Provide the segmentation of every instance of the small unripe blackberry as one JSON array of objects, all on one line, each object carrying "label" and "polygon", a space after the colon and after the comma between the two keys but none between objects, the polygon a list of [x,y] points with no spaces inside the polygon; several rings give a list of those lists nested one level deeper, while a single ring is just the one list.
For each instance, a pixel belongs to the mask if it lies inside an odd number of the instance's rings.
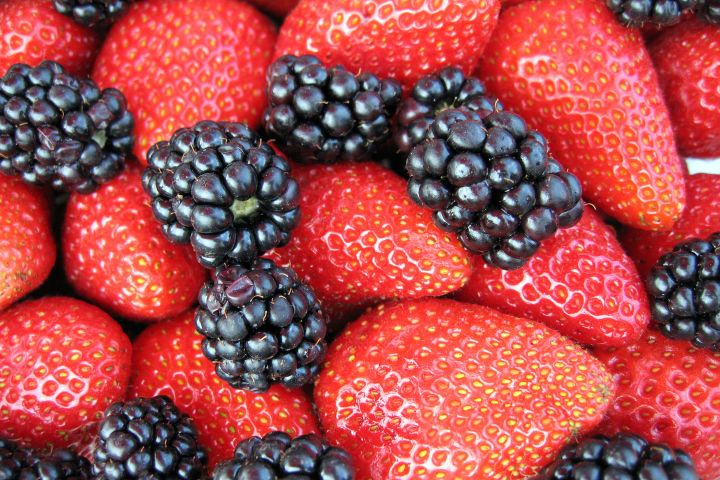
[{"label": "small unripe blackberry", "polygon": [[57,11],[72,18],[82,25],[89,27],[105,27],[119,18],[127,9],[131,0],[52,0]]},{"label": "small unripe blackberry", "polygon": [[29,449],[23,448],[11,441],[0,438],[0,480],[85,480],[91,478],[91,470],[90,461],[68,449],[57,450],[48,455],[42,455]]},{"label": "small unripe blackberry", "polygon": [[681,19],[683,12],[687,10],[693,10],[702,4],[704,0],[606,0],[607,6],[616,16],[621,23],[630,26],[641,25],[647,22],[660,26],[666,26],[678,23]]}]

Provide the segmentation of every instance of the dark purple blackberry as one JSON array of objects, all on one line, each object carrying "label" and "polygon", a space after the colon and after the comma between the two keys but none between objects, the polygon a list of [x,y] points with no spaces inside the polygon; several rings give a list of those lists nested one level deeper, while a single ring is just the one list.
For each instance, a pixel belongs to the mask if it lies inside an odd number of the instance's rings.
[{"label": "dark purple blackberry", "polygon": [[704,0],[606,0],[607,7],[615,14],[619,21],[625,25],[632,26],[638,26],[648,22],[652,23],[659,26],[666,26],[678,23],[684,11],[696,9]]},{"label": "dark purple blackberry", "polygon": [[706,241],[693,240],[677,245],[672,252],[663,255],[652,269],[646,281],[646,286],[650,300],[653,321],[663,334],[671,338],[688,340],[698,347],[720,351],[720,232],[712,234]]},{"label": "dark purple blackberry", "polygon": [[720,0],[698,0],[701,4],[698,11],[699,15],[708,22],[715,24],[720,25]]},{"label": "dark purple blackberry", "polygon": [[220,463],[213,473],[213,480],[291,480],[311,479],[328,480],[355,480],[355,470],[351,456],[343,449],[329,446],[325,441],[315,434],[309,434],[292,439],[285,432],[274,432],[261,437],[254,436],[244,440],[237,445],[233,459]]},{"label": "dark purple blackberry", "polygon": [[538,250],[541,241],[554,235],[559,227],[569,227],[578,222],[582,214],[581,185],[575,176],[567,172],[549,155],[546,139],[537,132],[528,130],[524,121],[517,115],[504,111],[497,111],[484,116],[475,112],[451,109],[443,111],[433,123],[425,141],[414,147],[406,161],[406,168],[409,175],[408,193],[414,202],[433,211],[434,224],[447,231],[455,232],[464,246],[473,253],[482,254],[489,264],[505,269],[519,268]]},{"label": "dark purple blackberry", "polygon": [[271,384],[279,383],[289,387],[298,387],[309,383],[318,372],[327,349],[325,338],[327,330],[327,320],[312,289],[300,280],[292,269],[279,267],[267,259],[261,259],[249,269],[235,264],[215,272],[215,281],[206,283],[199,294],[200,308],[196,311],[195,322],[197,331],[205,337],[201,346],[205,356],[215,363],[217,375],[233,387],[258,392],[265,392]]},{"label": "dark purple blackberry", "polygon": [[82,25],[89,27],[105,27],[119,18],[128,8],[130,0],[53,0],[54,6],[57,11],[72,18]]},{"label": "dark purple blackberry", "polygon": [[400,83],[389,79],[380,79],[371,73],[366,72],[356,76],[339,66],[328,68],[322,65],[319,59],[310,55],[299,56],[286,55],[279,58],[269,67],[267,77],[269,106],[265,113],[264,124],[268,135],[277,141],[280,148],[295,160],[310,163],[332,163],[343,160],[370,160],[390,137],[391,131],[390,121],[401,98],[402,93]]},{"label": "dark purple blackberry", "polygon": [[39,185],[49,184],[59,191],[75,191],[87,193],[113,178],[122,170],[126,156],[132,148],[134,140],[132,133],[134,122],[121,92],[112,88],[101,90],[91,80],[74,78],[55,62],[45,61],[35,68],[22,64],[14,64],[0,80],[0,173],[20,175],[29,183]]},{"label": "dark purple blackberry", "polygon": [[198,443],[196,430],[191,419],[186,415],[181,413],[169,398],[164,396],[157,396],[152,398],[137,398],[123,402],[116,403],[108,407],[100,424],[98,438],[94,454],[93,472],[96,480],[149,479],[187,480],[207,478],[207,455]]},{"label": "dark purple blackberry", "polygon": [[143,186],[153,200],[152,206],[155,217],[161,222],[164,235],[174,243],[191,243],[200,262],[207,267],[219,266],[230,260],[248,264],[264,253],[289,242],[291,230],[299,223],[299,185],[292,176],[289,162],[277,154],[244,124],[203,121],[190,128],[184,128],[175,132],[170,140],[157,143],[148,152],[148,167],[143,174]]},{"label": "dark purple blackberry", "polygon": [[22,448],[11,441],[0,438],[0,480],[83,480],[91,478],[91,468],[88,460],[72,451],[67,449],[60,449],[48,455],[40,455],[28,449]]},{"label": "dark purple blackberry", "polygon": [[590,437],[577,444],[567,446],[553,463],[544,468],[533,480],[700,480],[691,458],[680,450],[674,450],[664,445],[650,444],[638,435],[621,435],[610,438],[603,436]]},{"label": "dark purple blackberry", "polygon": [[458,67],[447,67],[435,73],[422,77],[414,86],[411,97],[402,101],[398,110],[394,137],[398,150],[405,153],[410,152],[414,146],[422,142],[426,138],[432,123],[439,114],[448,109],[467,109],[475,112],[483,117],[495,111],[504,110],[497,98],[487,93],[484,83],[476,77],[466,77]]}]

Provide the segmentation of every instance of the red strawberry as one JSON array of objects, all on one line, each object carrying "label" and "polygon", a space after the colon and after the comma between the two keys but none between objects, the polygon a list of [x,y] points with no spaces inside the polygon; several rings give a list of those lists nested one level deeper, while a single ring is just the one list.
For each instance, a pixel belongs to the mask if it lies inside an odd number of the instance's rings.
[{"label": "red strawberry", "polygon": [[459,300],[480,303],[510,314],[542,322],[581,343],[590,345],[621,346],[638,341],[651,318],[643,282],[631,260],[624,252],[611,228],[605,225],[592,208],[586,208],[583,218],[572,228],[559,230],[554,237],[544,242],[536,255],[521,269],[508,271],[490,267],[480,256],[476,257],[473,274],[469,282],[457,295]]},{"label": "red strawberry", "polygon": [[146,151],[156,142],[169,138],[176,129],[192,125],[201,120],[245,121],[253,128],[258,125],[265,105],[265,71],[269,64],[276,35],[274,27],[268,18],[246,3],[236,0],[147,0],[132,4],[128,11],[110,30],[95,65],[92,76],[100,87],[116,87],[124,93],[136,120],[134,153],[144,164]]},{"label": "red strawberry", "polygon": [[0,311],[41,285],[50,273],[56,260],[56,247],[51,228],[48,200],[43,191],[26,184],[19,178],[0,174],[0,248]]},{"label": "red strawberry", "polygon": [[213,364],[204,357],[201,348],[201,337],[196,333],[193,322],[194,311],[188,311],[175,319],[150,326],[135,339],[133,351],[133,368],[128,397],[163,395],[169,396],[181,410],[192,417],[198,430],[200,442],[208,450],[211,469],[217,461],[231,457],[235,446],[240,440],[255,435],[261,436],[276,430],[285,431],[294,436],[317,432],[317,422],[310,399],[302,390],[289,390],[279,386],[273,386],[264,394],[256,394],[243,390],[232,389],[215,374]]},{"label": "red strawberry", "polygon": [[650,58],[639,31],[620,26],[602,0],[539,0],[519,4],[503,11],[497,28],[480,63],[479,73],[508,109],[522,115],[532,127],[546,135],[558,160],[582,181],[584,197],[618,220],[634,227],[653,230],[668,230],[681,214],[685,196],[681,164],[676,151],[671,124]]},{"label": "red strawberry", "polygon": [[354,71],[370,71],[382,77],[394,77],[409,90],[420,77],[448,65],[458,65],[466,74],[471,72],[481,55],[495,26],[500,8],[500,0],[457,0],[450,2],[440,2],[433,0],[301,0],[285,20],[280,32],[274,55],[312,53],[329,65],[342,65]]},{"label": "red strawberry", "polygon": [[599,423],[613,394],[612,380],[600,363],[578,346],[540,324],[505,315],[485,307],[448,300],[429,299],[385,305],[370,310],[353,323],[332,344],[314,392],[321,424],[329,440],[351,452],[359,469],[358,478],[388,479],[433,478],[457,479],[478,478],[499,480],[525,478],[549,463],[570,438],[587,433]]},{"label": "red strawberry", "polygon": [[100,419],[104,411],[110,404],[123,398],[128,382],[131,353],[130,341],[117,323],[100,309],[75,299],[64,297],[46,297],[37,300],[24,302],[0,314],[0,431],[6,437],[36,448],[48,446],[66,447],[82,437],[84,429],[91,427],[90,423]]},{"label": "red strawberry", "polygon": [[720,37],[717,26],[696,18],[689,20],[663,32],[648,45],[675,129],[678,147],[681,153],[688,156],[709,157],[720,157]]},{"label": "red strawberry", "polygon": [[68,17],[57,12],[54,8],[51,0],[5,0],[0,2],[0,73],[1,77],[14,63],[23,63],[35,66],[45,60],[52,60],[62,64],[69,73],[80,76],[89,74],[95,54],[100,45],[100,36],[92,30],[81,26]]},{"label": "red strawberry", "polygon": [[686,176],[687,198],[687,205],[680,219],[669,232],[651,232],[633,229],[625,229],[621,236],[622,244],[635,262],[642,277],[646,277],[652,267],[663,254],[672,250],[676,245],[692,238],[705,238],[716,231],[720,231],[720,175],[702,174]]},{"label": "red strawberry", "polygon": [[119,176],[90,195],[73,194],[68,203],[63,231],[62,245],[65,271],[70,283],[80,295],[125,318],[148,321],[166,318],[179,314],[195,304],[198,293],[207,276],[206,272],[196,259],[191,247],[187,245],[173,245],[163,235],[153,216],[148,197],[144,192],[141,183],[141,168],[133,163]]},{"label": "red strawberry", "polygon": [[430,212],[413,204],[407,195],[405,181],[394,173],[374,163],[345,163],[333,165],[298,166],[294,171],[301,188],[302,219],[289,245],[276,251],[275,258],[281,264],[289,264],[315,291],[326,310],[335,319],[383,300],[443,295],[461,288],[470,276],[469,255],[454,236],[442,231],[434,225]]},{"label": "red strawberry", "polygon": [[596,353],[597,357],[605,363],[613,374],[618,386],[617,396],[599,430],[602,433],[630,432],[641,435],[651,442],[666,443],[675,448],[681,448],[693,457],[701,478],[711,480],[720,478],[717,473],[720,468],[720,353],[695,349],[688,342],[668,339],[656,332],[650,332],[633,346]]},{"label": "red strawberry", "polygon": [[248,0],[254,5],[261,9],[279,17],[285,17],[297,4],[299,0]]}]

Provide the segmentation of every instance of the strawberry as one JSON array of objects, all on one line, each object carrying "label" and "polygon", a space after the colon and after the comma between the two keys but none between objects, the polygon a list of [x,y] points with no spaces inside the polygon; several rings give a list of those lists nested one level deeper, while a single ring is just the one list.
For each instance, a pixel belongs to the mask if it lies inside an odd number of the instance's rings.
[{"label": "strawberry", "polygon": [[469,255],[454,236],[442,231],[434,225],[430,212],[412,203],[406,194],[406,182],[393,172],[373,163],[343,163],[333,165],[299,166],[293,170],[300,185],[302,217],[288,246],[275,251],[274,257],[278,264],[289,265],[312,286],[325,309],[335,321],[367,306],[384,300],[443,295],[461,288],[470,276]]},{"label": "strawberry", "polygon": [[297,4],[299,0],[249,0],[249,2],[262,10],[266,11],[278,17],[285,17]]},{"label": "strawberry", "polygon": [[638,341],[651,318],[644,285],[631,260],[624,252],[611,228],[605,225],[592,208],[586,208],[582,220],[572,228],[559,230],[554,237],[544,242],[536,255],[522,269],[506,271],[491,267],[480,256],[476,257],[473,274],[469,282],[456,296],[459,300],[480,303],[510,314],[542,322],[581,343],[590,345],[621,346]]},{"label": "strawberry", "polygon": [[663,254],[672,250],[674,246],[692,238],[705,238],[716,231],[720,231],[720,175],[704,174],[686,176],[687,198],[687,205],[680,219],[669,232],[651,232],[628,228],[621,233],[621,242],[637,266],[642,278],[646,277],[652,267]]},{"label": "strawberry", "polygon": [[619,221],[637,228],[655,230],[668,230],[682,213],[685,197],[681,163],[677,154],[670,121],[650,58],[639,31],[620,26],[602,0],[539,0],[519,4],[503,11],[497,28],[480,63],[478,74],[486,80],[488,88],[499,97],[507,109],[515,111],[547,137],[558,161],[582,181],[584,197]]},{"label": "strawberry", "polygon": [[153,217],[150,202],[141,185],[141,168],[133,163],[119,176],[90,195],[73,194],[68,203],[62,237],[62,247],[65,271],[69,282],[81,296],[124,318],[147,321],[162,319],[179,314],[193,305],[207,276],[202,266],[198,264],[190,245],[172,245],[163,235],[159,226]]},{"label": "strawberry", "polygon": [[51,272],[56,258],[56,248],[51,228],[48,200],[43,191],[26,184],[20,178],[0,175],[0,249],[0,311],[42,284]]},{"label": "strawberry", "polygon": [[720,157],[720,37],[716,26],[696,18],[682,23],[665,31],[651,42],[648,47],[655,66],[675,130],[678,147],[682,155],[702,157]]},{"label": "strawberry", "polygon": [[21,62],[35,67],[44,60],[52,60],[61,64],[69,73],[82,77],[89,73],[95,55],[101,43],[100,36],[92,30],[81,26],[55,10],[52,0],[6,0],[0,2],[0,40],[0,77],[14,64]]},{"label": "strawberry", "polygon": [[275,28],[268,18],[246,3],[238,0],[148,0],[133,3],[126,14],[117,21],[109,32],[91,75],[101,88],[116,87],[124,93],[136,121],[134,154],[145,164],[145,153],[154,143],[169,138],[176,129],[192,125],[201,120],[246,121],[251,128],[258,126],[265,103],[265,71],[269,64],[276,35]]},{"label": "strawberry", "polygon": [[630,432],[641,435],[648,441],[667,444],[675,448],[680,448],[689,454],[695,462],[700,477],[709,480],[718,479],[717,473],[720,468],[720,353],[697,349],[685,341],[669,339],[652,330],[637,343],[627,347],[596,352],[596,356],[605,363],[614,376],[618,387],[616,400],[609,409],[606,419],[599,428],[599,432],[611,435],[620,432]]},{"label": "strawberry", "polygon": [[278,386],[273,386],[264,394],[256,394],[243,390],[232,389],[215,374],[213,364],[204,357],[201,348],[202,337],[196,332],[193,324],[194,312],[191,310],[169,321],[155,324],[143,331],[135,340],[133,346],[133,367],[128,397],[149,397],[157,395],[167,395],[173,400],[180,410],[192,417],[198,431],[200,442],[208,451],[210,469],[220,460],[232,457],[235,445],[242,439],[255,435],[261,436],[273,431],[285,431],[293,436],[317,432],[317,422],[310,399],[302,390],[291,390]]},{"label": "strawberry", "polygon": [[458,0],[451,2],[440,2],[432,0],[301,0],[284,21],[275,49],[276,58],[284,54],[313,54],[329,65],[342,65],[355,72],[369,71],[381,77],[393,77],[409,91],[419,78],[448,65],[457,65],[467,74],[471,72],[480,57],[496,24],[500,7],[500,0]]},{"label": "strawberry", "polygon": [[91,423],[100,419],[104,411],[110,404],[123,398],[128,382],[131,353],[130,341],[117,323],[104,312],[96,307],[68,297],[46,297],[21,303],[0,314],[0,429],[4,436],[30,447],[41,448],[46,446],[67,447],[83,436],[83,430],[91,427]]},{"label": "strawberry", "polygon": [[590,431],[599,423],[613,394],[612,379],[597,360],[561,335],[537,323],[508,316],[482,306],[437,299],[426,299],[379,306],[369,311],[348,326],[332,345],[314,392],[321,425],[330,441],[350,451],[358,468],[358,478],[376,479],[447,478],[517,479],[531,475],[550,462],[570,438]]}]

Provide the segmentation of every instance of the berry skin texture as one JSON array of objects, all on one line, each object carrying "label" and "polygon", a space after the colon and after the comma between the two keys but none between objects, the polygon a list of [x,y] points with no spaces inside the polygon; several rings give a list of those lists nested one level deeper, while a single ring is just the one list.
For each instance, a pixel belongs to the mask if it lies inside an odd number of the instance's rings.
[{"label": "berry skin texture", "polygon": [[140,321],[152,321],[171,317],[183,312],[195,303],[198,292],[207,276],[205,270],[198,264],[191,247],[171,244],[163,235],[153,216],[148,198],[143,191],[141,183],[141,167],[131,163],[121,175],[90,195],[73,194],[68,202],[62,236],[62,245],[65,273],[70,283],[79,295],[122,317]]},{"label": "berry skin texture", "polygon": [[4,480],[84,480],[92,478],[90,462],[84,457],[69,449],[59,449],[47,455],[28,449],[20,447],[14,442],[0,438],[0,477]]},{"label": "berry skin texture", "polygon": [[94,28],[103,28],[108,26],[125,12],[131,0],[53,0],[54,6],[59,12],[69,16],[75,20],[79,24]]},{"label": "berry skin texture", "polygon": [[170,397],[180,410],[192,418],[196,426],[200,443],[208,452],[208,468],[212,469],[218,461],[232,457],[234,449],[240,439],[256,435],[262,436],[274,431],[283,431],[293,436],[318,432],[317,422],[310,398],[301,389],[290,390],[275,384],[264,395],[231,388],[215,374],[213,364],[204,357],[201,348],[202,337],[196,333],[193,321],[194,311],[190,310],[169,321],[148,326],[133,342],[133,369],[127,398],[163,395]]},{"label": "berry skin texture", "polygon": [[697,349],[685,341],[667,339],[657,332],[649,331],[638,343],[624,348],[598,351],[593,354],[606,364],[617,385],[617,395],[597,433],[612,435],[620,432],[637,434],[654,443],[665,443],[672,447],[682,449],[694,459],[700,479],[716,480],[720,461],[720,353]]},{"label": "berry skin texture", "polygon": [[385,479],[436,478],[457,479],[477,478],[503,480],[526,478],[554,459],[566,442],[593,429],[600,421],[613,396],[612,380],[600,363],[574,343],[540,324],[505,315],[486,307],[447,300],[427,299],[382,305],[372,309],[349,325],[331,346],[314,391],[320,422],[329,442],[347,450],[355,460],[359,478]]},{"label": "berry skin texture", "polygon": [[364,71],[372,72],[382,78],[395,78],[408,90],[422,76],[448,65],[456,65],[469,75],[481,55],[496,24],[500,7],[500,0],[461,0],[452,2],[392,0],[301,0],[293,11],[289,14],[281,28],[275,50],[275,58],[287,54],[299,55],[308,53],[315,55],[326,65],[342,65],[356,73]]},{"label": "berry skin texture", "polygon": [[84,76],[88,74],[101,43],[99,34],[77,24],[71,19],[57,12],[54,8],[51,0],[8,0],[0,2],[0,30],[3,34],[0,38],[0,75],[14,64],[23,63],[34,66],[45,60],[51,60],[60,63],[70,74]]},{"label": "berry skin texture", "polygon": [[56,259],[56,247],[51,228],[48,199],[43,191],[38,188],[26,184],[19,178],[0,175],[0,242],[0,311],[41,285],[50,274]]},{"label": "berry skin texture", "polygon": [[584,198],[624,224],[646,230],[668,230],[681,214],[685,200],[683,176],[670,121],[651,61],[639,32],[620,25],[601,0],[541,0],[524,3],[504,10],[496,29],[477,70],[490,91],[501,99],[506,109],[519,114],[546,137],[557,160],[582,181]]},{"label": "berry skin texture", "polygon": [[148,0],[131,4],[127,12],[110,30],[99,54],[91,77],[102,87],[115,86],[126,95],[129,107],[136,119],[134,155],[144,164],[147,150],[158,141],[169,138],[175,130],[205,119],[244,122],[252,128],[258,127],[265,105],[265,71],[270,63],[276,32],[269,19],[249,5],[238,0]]},{"label": "berry skin texture", "polygon": [[592,208],[586,208],[583,217],[576,226],[561,230],[552,238],[544,242],[538,252],[523,268],[513,271],[505,271],[491,267],[480,257],[476,257],[472,276],[466,286],[455,297],[462,301],[479,303],[506,313],[542,322],[582,344],[597,346],[621,346],[637,342],[651,319],[644,284],[631,260],[623,250],[610,227],[606,226]]},{"label": "berry skin texture", "polygon": [[684,22],[677,26],[667,30],[653,40],[648,46],[672,120],[680,153],[687,156],[702,157],[720,157],[720,36],[718,36],[718,27],[696,18]]},{"label": "berry skin texture", "polygon": [[39,448],[50,446],[57,448],[68,447],[81,438],[85,430],[102,417],[105,408],[124,397],[130,371],[131,345],[127,336],[113,319],[95,306],[67,297],[45,297],[16,305],[0,314],[0,423],[0,429],[6,437],[28,447]]},{"label": "berry skin texture", "polygon": [[383,300],[445,295],[461,288],[470,276],[469,255],[453,235],[442,231],[433,224],[431,213],[413,204],[407,195],[405,181],[391,171],[372,163],[342,163],[333,165],[298,166],[294,171],[300,187],[303,216],[288,246],[274,251],[273,257],[278,265],[289,265],[313,288],[325,310],[334,321]]}]

